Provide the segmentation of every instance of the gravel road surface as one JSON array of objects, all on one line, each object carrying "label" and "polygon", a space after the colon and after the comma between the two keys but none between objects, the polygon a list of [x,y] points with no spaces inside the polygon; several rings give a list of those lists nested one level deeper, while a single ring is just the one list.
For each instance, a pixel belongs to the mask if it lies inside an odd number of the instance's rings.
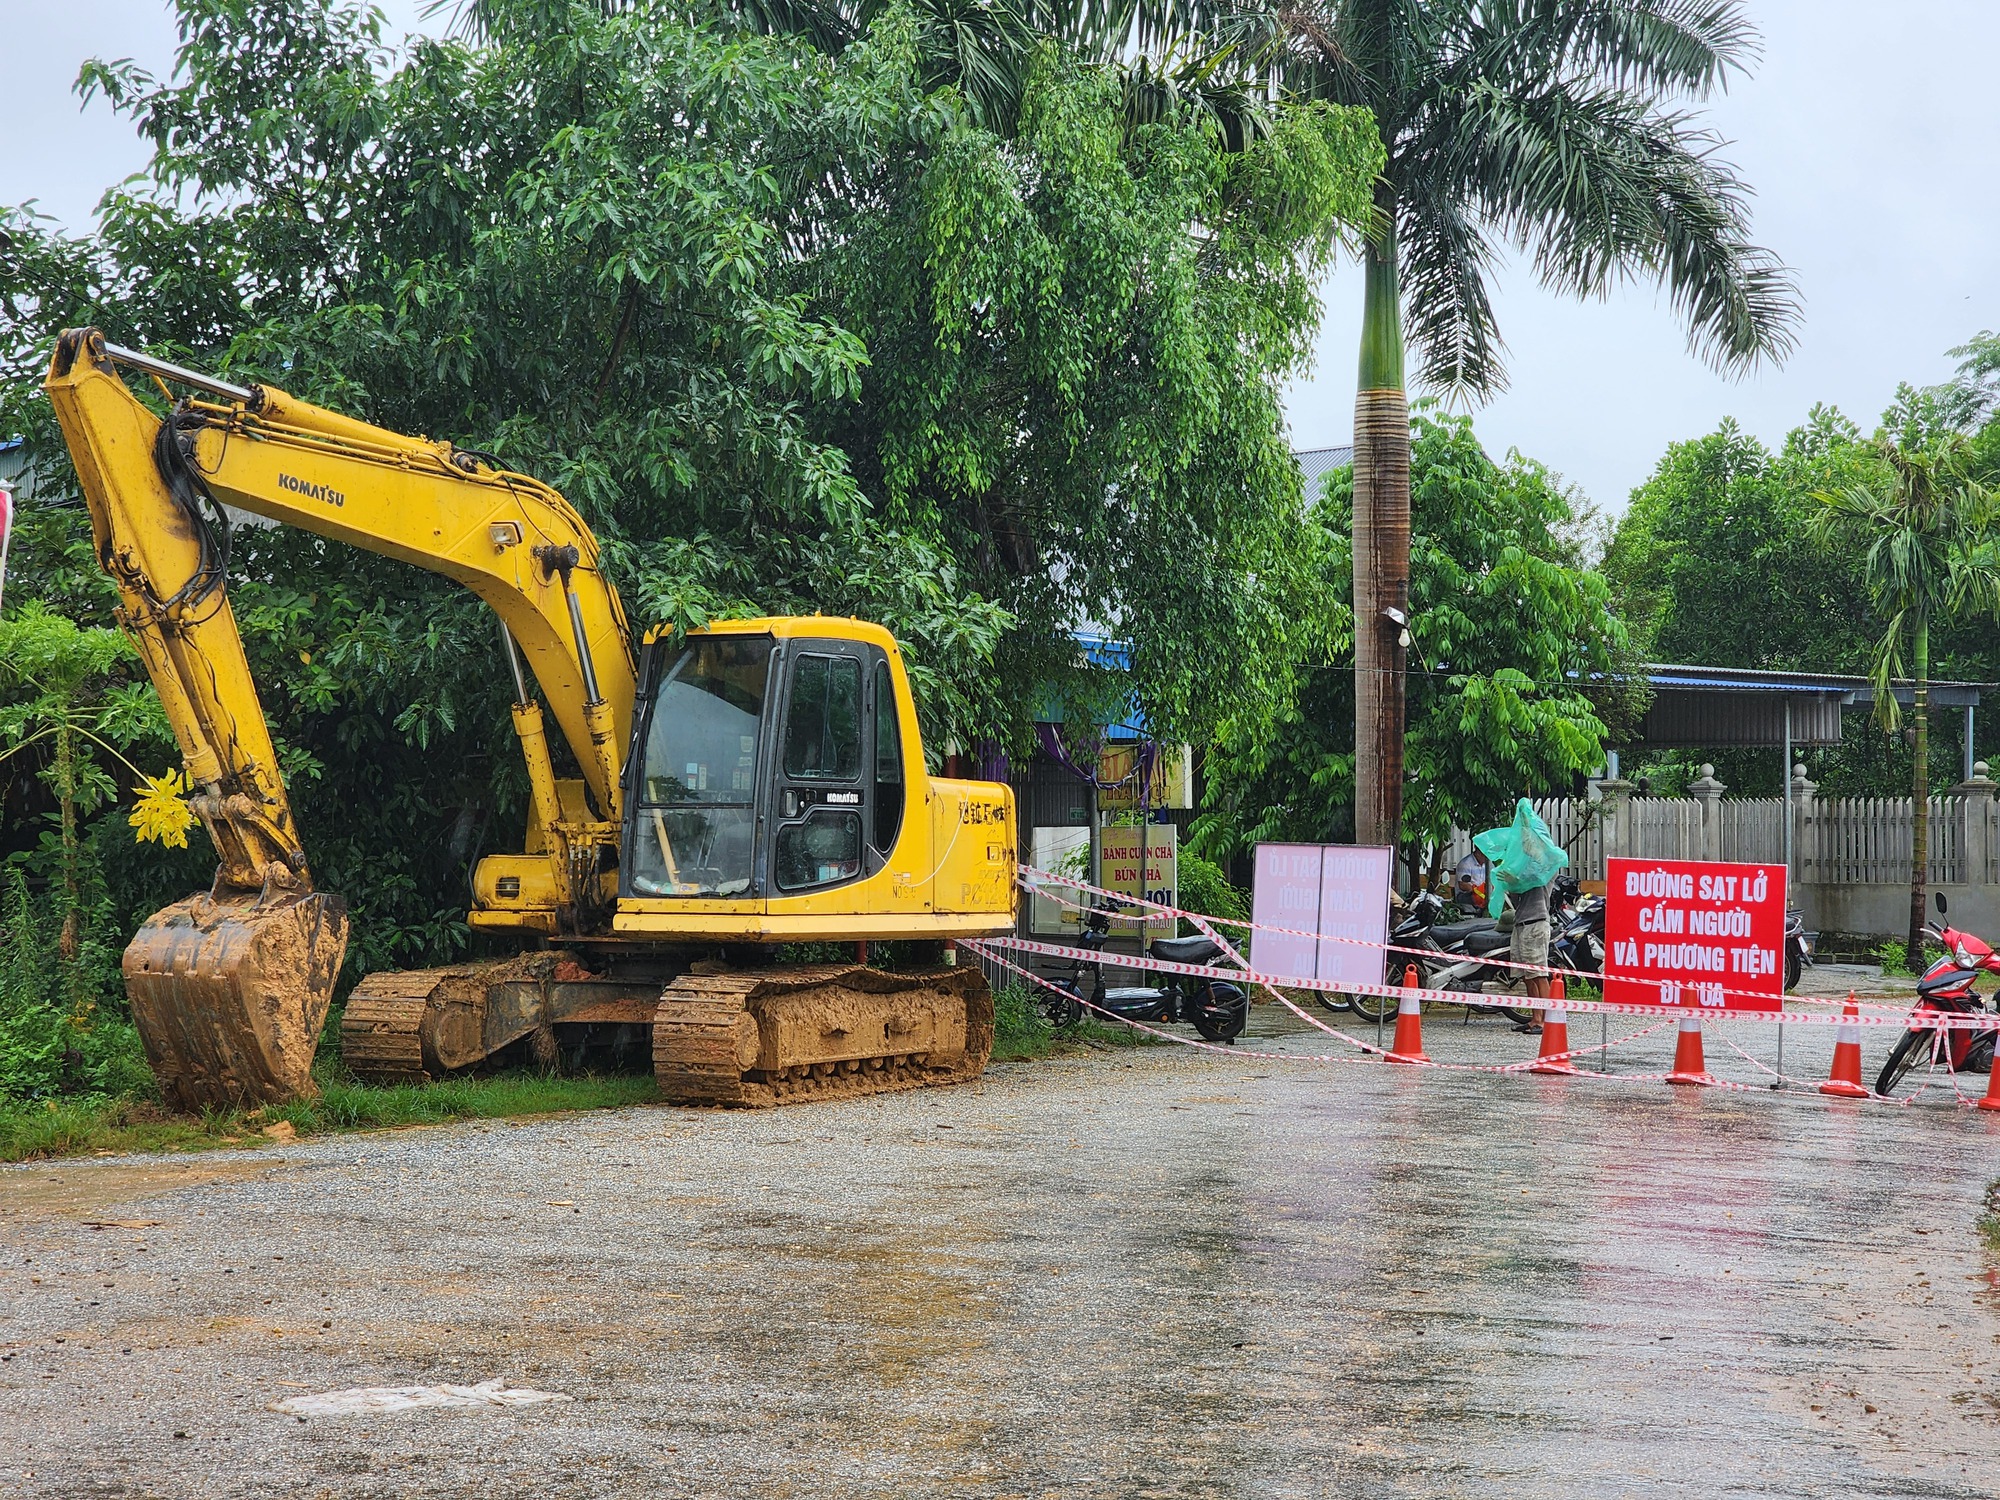
[{"label": "gravel road surface", "polygon": [[[1155,1048],[997,1069],[964,1089],[741,1115],[652,1109],[331,1138],[230,1154],[56,1163],[0,1171],[0,1494],[40,1497],[1095,1496],[1991,1496],[2000,1491],[2000,1277],[1983,1263],[1973,1225],[2000,1160],[2000,1116],[1634,1084],[1309,1063]],[[300,1419],[270,1409],[281,1398],[347,1388],[495,1379],[574,1398],[525,1412],[430,1411]],[[1510,1061],[1535,1045],[1496,1022],[1431,1019],[1432,1055]],[[1261,1009],[1259,1050],[1318,1050],[1323,1039]],[[1664,1066],[1664,1033],[1614,1053],[1625,1070]],[[1825,1068],[1799,1044],[1787,1068]]]}]

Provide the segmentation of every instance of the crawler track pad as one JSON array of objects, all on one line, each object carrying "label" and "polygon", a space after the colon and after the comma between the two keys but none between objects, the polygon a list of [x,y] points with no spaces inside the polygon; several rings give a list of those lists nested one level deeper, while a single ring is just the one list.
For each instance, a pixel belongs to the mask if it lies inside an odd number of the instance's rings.
[{"label": "crawler track pad", "polygon": [[233,897],[194,896],[157,912],[136,934],[123,956],[123,970],[134,1019],[167,1104],[180,1110],[265,1105],[314,1094],[311,1071],[314,1052],[345,952],[349,921],[342,897],[319,893],[271,902],[248,895]]},{"label": "crawler track pad", "polygon": [[667,987],[653,1024],[655,1071],[664,1097],[678,1103],[767,1106],[967,1082],[981,1074],[992,1047],[992,996],[978,970],[968,967],[922,975],[898,974],[853,965],[687,974]]}]

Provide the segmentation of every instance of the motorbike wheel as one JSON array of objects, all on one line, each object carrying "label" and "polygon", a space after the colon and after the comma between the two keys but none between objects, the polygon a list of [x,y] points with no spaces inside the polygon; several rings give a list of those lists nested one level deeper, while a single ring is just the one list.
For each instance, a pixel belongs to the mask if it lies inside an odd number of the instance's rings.
[{"label": "motorbike wheel", "polygon": [[1497,1006],[1488,1008],[1518,1024],[1527,1024],[1535,1022],[1539,1013],[1535,1008],[1512,1006]]},{"label": "motorbike wheel", "polygon": [[1349,1007],[1359,1018],[1372,1023],[1393,1019],[1399,1007],[1399,999],[1393,995],[1376,995],[1357,993],[1348,997]]},{"label": "motorbike wheel", "polygon": [[1050,1025],[1058,1029],[1069,1028],[1079,1025],[1084,1013],[1084,1007],[1079,995],[1066,984],[1062,984],[1057,991],[1043,990],[1039,998],[1043,1013]]},{"label": "motorbike wheel", "polygon": [[1903,1035],[1892,1050],[1877,1079],[1875,1093],[1885,1096],[1891,1094],[1919,1064],[1928,1062],[1933,1039],[1939,1034],[1931,1028],[1912,1028]]},{"label": "motorbike wheel", "polygon": [[1329,1012],[1338,1013],[1355,1011],[1355,996],[1324,991],[1313,991],[1313,997],[1316,1003]]},{"label": "motorbike wheel", "polygon": [[1803,956],[1797,949],[1788,944],[1785,964],[1783,989],[1787,993],[1793,992],[1801,979],[1803,967]]},{"label": "motorbike wheel", "polygon": [[1204,995],[1195,1002],[1191,1019],[1198,1033],[1209,1042],[1231,1042],[1242,1033],[1247,1024],[1249,1006],[1244,992],[1231,983],[1210,981]]}]

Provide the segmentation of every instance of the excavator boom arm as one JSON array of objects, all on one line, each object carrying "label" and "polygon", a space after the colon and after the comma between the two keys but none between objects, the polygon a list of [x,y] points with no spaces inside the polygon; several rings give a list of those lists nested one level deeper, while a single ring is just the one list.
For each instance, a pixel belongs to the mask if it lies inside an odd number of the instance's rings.
[{"label": "excavator boom arm", "polygon": [[[205,498],[442,574],[467,586],[494,610],[537,682],[580,765],[601,819],[615,824],[634,690],[630,632],[617,593],[599,571],[596,539],[566,500],[551,488],[445,443],[408,437],[308,404],[272,386],[238,387],[107,344],[94,329],[63,334],[46,384],[82,479],[100,558],[119,585],[125,624],[138,642],[177,734],[192,784],[213,789],[204,813],[223,856],[223,884],[248,887],[262,883],[274,858],[299,875],[306,870],[275,754],[199,502]],[[214,400],[184,402],[165,424],[133,396],[116,369],[120,364],[198,387]]]},{"label": "excavator boom arm", "polygon": [[[528,763],[536,829],[570,920],[582,926],[600,898],[604,853],[618,842],[622,756],[630,734],[635,685],[628,626],[587,526],[555,490],[446,443],[408,437],[306,403],[273,386],[236,386],[108,344],[94,328],[61,334],[45,384],[84,489],[98,557],[120,592],[119,620],[137,644],[176,735],[193,792],[190,798],[220,856],[212,890],[157,912],[135,935],[123,963],[135,1019],[168,1101],[189,1108],[266,1103],[311,1093],[314,1049],[346,948],[347,915],[340,897],[316,891],[227,591],[227,505],[445,575],[467,586],[499,614],[517,687],[514,718]],[[540,716],[520,669],[524,657],[581,767],[595,816],[562,811]],[[127,389],[119,365],[200,390],[162,420]]]}]

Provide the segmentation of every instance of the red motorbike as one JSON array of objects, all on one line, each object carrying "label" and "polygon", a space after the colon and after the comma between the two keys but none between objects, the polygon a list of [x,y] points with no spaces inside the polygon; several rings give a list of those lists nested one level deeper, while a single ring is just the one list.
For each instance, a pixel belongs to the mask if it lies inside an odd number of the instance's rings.
[{"label": "red motorbike", "polygon": [[[1923,1024],[1919,1018],[1927,1011],[1941,1016],[1986,1014],[1985,1002],[1973,987],[1981,972],[2000,974],[2000,955],[1982,939],[1939,922],[1927,927],[1925,932],[1945,950],[1920,979],[1912,1026],[1895,1044],[1877,1080],[1876,1093],[1888,1095],[1921,1063],[1936,1067],[1949,1059],[1949,1067],[1957,1073],[1989,1073],[1993,1066],[1997,1033],[1995,1029],[1952,1028]],[[1940,892],[1934,897],[1941,920],[1947,911],[1946,897]]]}]

